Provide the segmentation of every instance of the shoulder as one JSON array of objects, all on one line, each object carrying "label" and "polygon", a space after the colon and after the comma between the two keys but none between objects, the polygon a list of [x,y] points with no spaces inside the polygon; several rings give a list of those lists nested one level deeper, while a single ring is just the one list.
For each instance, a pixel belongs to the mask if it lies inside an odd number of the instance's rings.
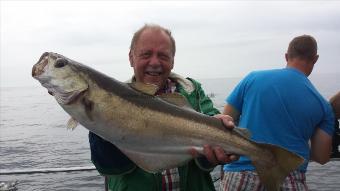
[{"label": "shoulder", "polygon": [[169,78],[179,85],[186,93],[190,94],[196,90],[197,88],[201,86],[200,83],[195,80],[191,78],[186,78],[182,76],[172,72],[171,74],[170,72]]},{"label": "shoulder", "polygon": [[257,77],[271,75],[282,73],[285,73],[285,69],[271,69],[267,70],[258,70],[250,72],[247,76],[248,77]]}]

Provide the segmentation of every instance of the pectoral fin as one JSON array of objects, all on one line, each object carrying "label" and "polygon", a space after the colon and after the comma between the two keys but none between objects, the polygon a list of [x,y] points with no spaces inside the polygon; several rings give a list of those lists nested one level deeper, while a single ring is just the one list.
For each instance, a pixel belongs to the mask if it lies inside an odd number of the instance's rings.
[{"label": "pectoral fin", "polygon": [[75,90],[65,90],[58,88],[48,88],[49,93],[53,95],[59,104],[65,105],[69,104],[75,100],[76,100],[79,95],[85,92],[88,88],[87,84],[84,84],[83,87],[80,88]]},{"label": "pectoral fin", "polygon": [[233,130],[237,132],[245,137],[249,139],[251,138],[251,132],[247,129],[245,128],[235,127]]},{"label": "pectoral fin", "polygon": [[72,117],[68,120],[67,125],[67,129],[69,129],[73,130],[77,127],[78,123],[78,121]]},{"label": "pectoral fin", "polygon": [[85,111],[86,114],[88,118],[92,121],[93,121],[92,112],[94,105],[94,103],[86,97],[83,97],[81,101],[82,105],[83,104]]}]

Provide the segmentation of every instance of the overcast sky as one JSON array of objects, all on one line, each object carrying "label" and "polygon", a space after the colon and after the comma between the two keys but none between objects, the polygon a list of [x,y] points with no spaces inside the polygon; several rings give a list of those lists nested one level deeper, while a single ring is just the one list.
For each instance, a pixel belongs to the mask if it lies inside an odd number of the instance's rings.
[{"label": "overcast sky", "polygon": [[175,37],[177,48],[174,71],[180,74],[198,79],[228,77],[241,77],[253,70],[280,68],[285,66],[284,54],[291,39],[297,35],[306,34],[312,35],[318,40],[320,58],[313,73],[340,73],[340,1],[217,1],[126,1],[81,1],[0,1],[1,10],[1,55],[1,77],[0,86],[39,86],[38,82],[31,77],[31,68],[38,60],[42,53],[48,51],[55,52],[92,67],[122,81],[130,77],[133,74],[128,62],[128,55],[130,40],[134,31],[146,23],[154,23],[159,24],[170,29]]}]

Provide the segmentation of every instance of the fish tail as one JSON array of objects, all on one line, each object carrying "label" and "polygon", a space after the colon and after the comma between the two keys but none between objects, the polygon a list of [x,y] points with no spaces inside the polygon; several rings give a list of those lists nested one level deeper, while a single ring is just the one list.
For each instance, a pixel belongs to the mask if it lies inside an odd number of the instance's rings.
[{"label": "fish tail", "polygon": [[268,191],[273,191],[280,190],[280,186],[289,173],[295,170],[304,162],[304,158],[283,148],[273,145],[269,144],[265,144],[259,143],[259,146],[266,150],[270,151],[271,155],[260,156],[256,160],[251,157],[253,165],[254,165],[262,183]]}]

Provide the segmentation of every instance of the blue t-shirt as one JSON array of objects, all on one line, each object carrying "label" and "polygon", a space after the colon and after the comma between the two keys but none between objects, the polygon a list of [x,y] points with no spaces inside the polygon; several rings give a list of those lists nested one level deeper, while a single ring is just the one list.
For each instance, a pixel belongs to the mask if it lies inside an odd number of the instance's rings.
[{"label": "blue t-shirt", "polygon": [[[320,94],[302,72],[292,68],[279,69],[252,72],[245,77],[235,88],[226,101],[241,113],[239,122],[239,126],[249,129],[252,135],[251,139],[255,141],[274,144],[285,148],[305,158],[305,163],[299,167],[300,171],[305,172],[307,167],[310,155],[310,151],[308,142],[316,128],[320,128],[332,137],[334,129],[334,116],[330,105]],[[241,156],[239,160],[230,164],[224,166],[224,171],[232,171],[255,170],[249,158]]]}]

